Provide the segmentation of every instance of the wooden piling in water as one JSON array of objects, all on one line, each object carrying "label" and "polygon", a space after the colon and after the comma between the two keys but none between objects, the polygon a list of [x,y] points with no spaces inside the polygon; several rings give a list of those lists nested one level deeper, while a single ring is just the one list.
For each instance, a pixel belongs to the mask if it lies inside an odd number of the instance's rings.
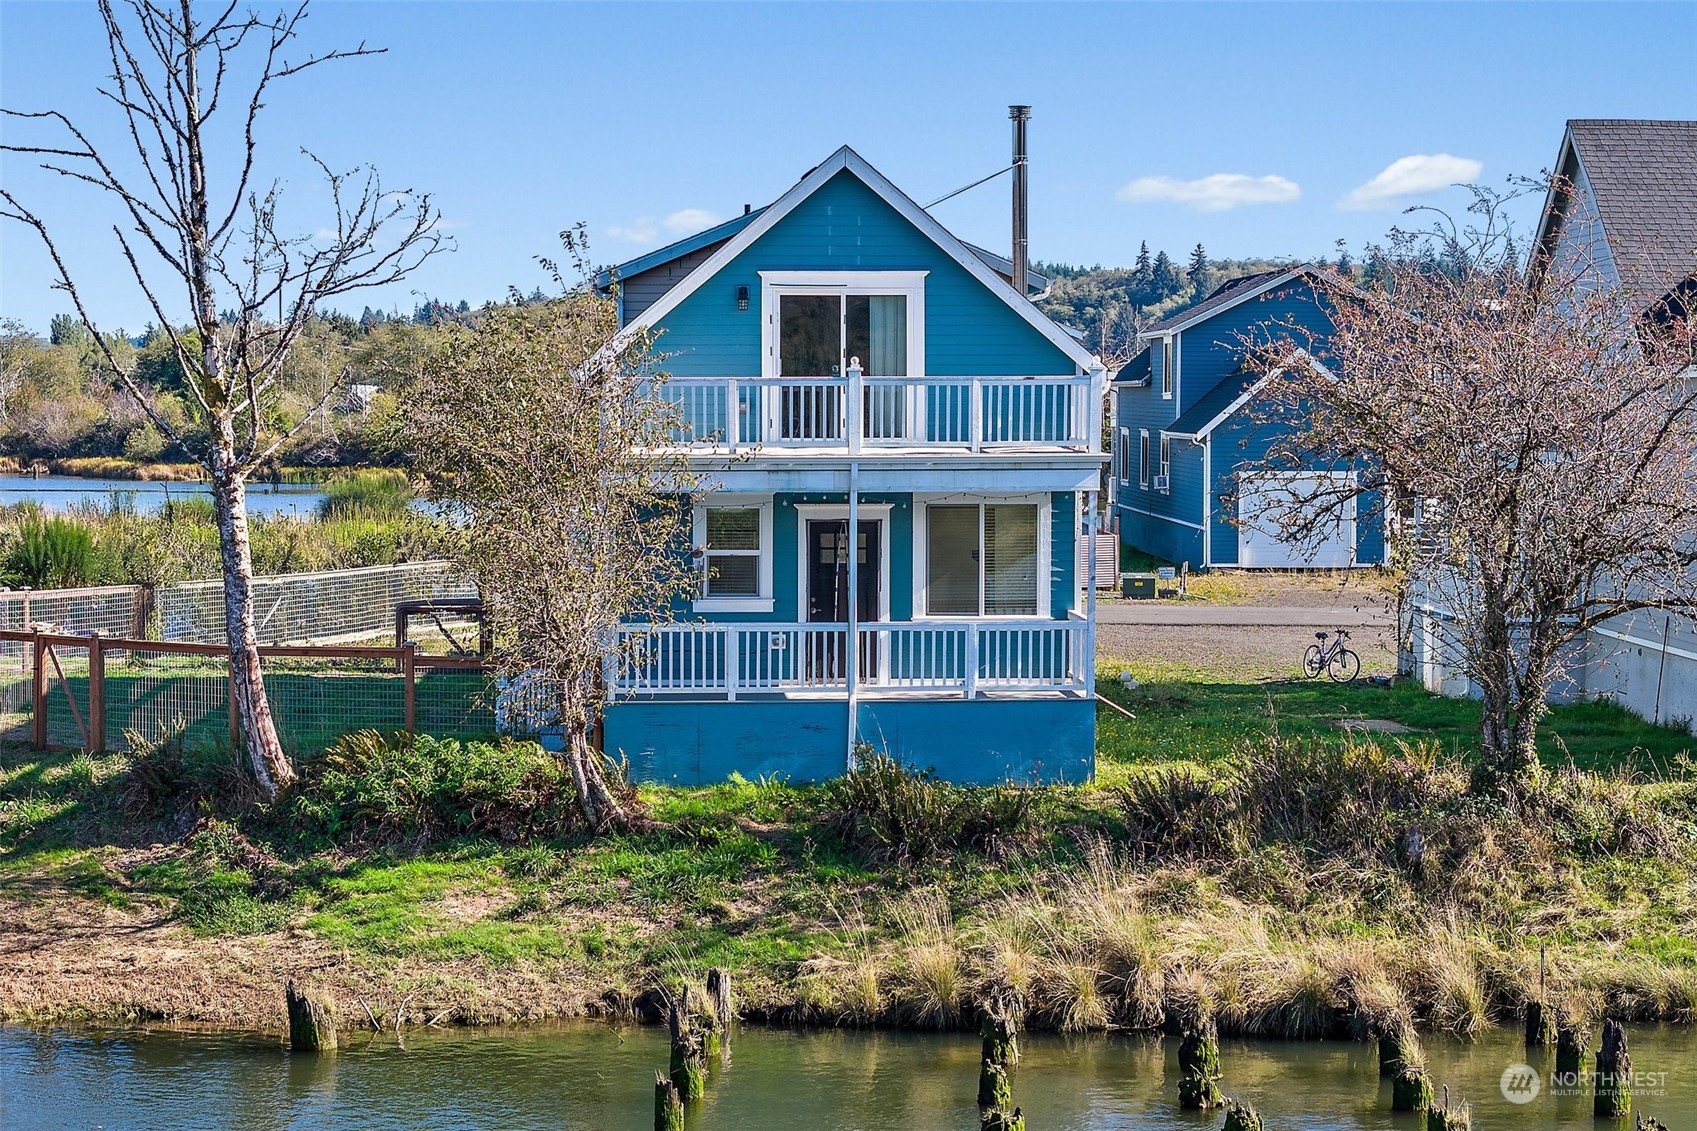
[{"label": "wooden piling in water", "polygon": [[290,978],[285,985],[285,1000],[288,1019],[290,1048],[299,1052],[335,1053],[338,1045],[333,1016],[325,1002],[312,996],[294,980]]},{"label": "wooden piling in water", "polygon": [[1596,1057],[1594,1112],[1597,1117],[1621,1118],[1631,1114],[1631,1062],[1626,1033],[1619,1022],[1611,1018],[1604,1021],[1601,1045]]},{"label": "wooden piling in water", "polygon": [[1556,1045],[1555,1068],[1557,1076],[1565,1086],[1578,1086],[1584,1052],[1589,1046],[1589,1034],[1572,1014],[1564,1010],[1559,1012],[1556,1019]]},{"label": "wooden piling in water", "polygon": [[1009,1069],[1019,1062],[1020,1056],[1017,1040],[1017,1024],[1012,1012],[1005,1004],[997,1003],[986,1009],[984,1020],[981,1026],[982,1047],[981,1058]]},{"label": "wooden piling in water", "polygon": [[1197,1016],[1186,1020],[1182,1029],[1178,1055],[1180,1074],[1178,1089],[1180,1107],[1190,1109],[1206,1109],[1218,1106],[1224,1101],[1218,1085],[1221,1078],[1217,1032],[1212,1018],[1202,1011],[1198,1011]]},{"label": "wooden piling in water", "polygon": [[714,967],[707,973],[706,986],[712,1018],[705,1036],[704,1049],[706,1056],[727,1059],[729,1054],[730,1030],[733,1017],[733,1005],[728,972]]},{"label": "wooden piling in water", "polygon": [[978,1105],[982,1111],[1003,1111],[1012,1108],[1011,1083],[1007,1068],[985,1057],[981,1062],[978,1096]]},{"label": "wooden piling in water", "polygon": [[1525,1019],[1525,1046],[1528,1053],[1546,1049],[1556,1044],[1557,1037],[1554,1012],[1545,1001],[1537,999],[1527,1001]]},{"label": "wooden piling in water", "polygon": [[1405,1064],[1392,1083],[1392,1110],[1406,1112],[1427,1112],[1434,1106],[1435,1094],[1433,1086],[1423,1067],[1417,1064]]},{"label": "wooden piling in water", "polygon": [[1264,1124],[1262,1118],[1252,1106],[1228,1098],[1225,1102],[1225,1119],[1222,1131],[1264,1131]]},{"label": "wooden piling in water", "polygon": [[670,1079],[684,1101],[700,1100],[705,1094],[707,1077],[703,1042],[700,1034],[695,1031],[694,1019],[690,1012],[689,993],[687,985],[680,996],[669,1005],[668,1020],[671,1050],[670,1061]]},{"label": "wooden piling in water", "polygon": [[683,1100],[674,1082],[662,1073],[656,1072],[654,1127],[655,1131],[684,1131],[685,1123],[685,1113]]},{"label": "wooden piling in water", "polygon": [[1011,1112],[999,1110],[981,1112],[981,1131],[1026,1131],[1026,1122],[1021,1109],[1015,1107]]},{"label": "wooden piling in water", "polygon": [[1396,1078],[1406,1065],[1421,1065],[1421,1054],[1418,1037],[1411,1023],[1403,1017],[1389,1023],[1378,1035],[1379,1074],[1383,1078]]}]

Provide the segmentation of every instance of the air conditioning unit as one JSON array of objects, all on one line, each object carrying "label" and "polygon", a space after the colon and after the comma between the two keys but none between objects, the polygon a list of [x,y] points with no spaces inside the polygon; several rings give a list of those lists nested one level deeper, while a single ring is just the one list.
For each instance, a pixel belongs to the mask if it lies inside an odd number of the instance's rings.
[{"label": "air conditioning unit", "polygon": [[1170,493],[1170,475],[1161,474],[1153,477],[1153,487],[1155,491],[1165,494]]}]

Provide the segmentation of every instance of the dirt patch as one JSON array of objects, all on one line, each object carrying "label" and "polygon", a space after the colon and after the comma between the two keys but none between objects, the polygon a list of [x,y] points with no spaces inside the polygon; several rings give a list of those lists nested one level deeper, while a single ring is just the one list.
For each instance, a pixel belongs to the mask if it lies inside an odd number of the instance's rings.
[{"label": "dirt patch", "polygon": [[1393,596],[1387,576],[1375,570],[1283,572],[1215,570],[1192,578],[1189,587],[1191,595],[1222,605],[1272,606],[1380,611],[1386,609]]},{"label": "dirt patch", "polygon": [[1403,735],[1420,733],[1414,728],[1391,720],[1383,719],[1363,718],[1365,719],[1340,719],[1335,721],[1333,725],[1347,731]]}]

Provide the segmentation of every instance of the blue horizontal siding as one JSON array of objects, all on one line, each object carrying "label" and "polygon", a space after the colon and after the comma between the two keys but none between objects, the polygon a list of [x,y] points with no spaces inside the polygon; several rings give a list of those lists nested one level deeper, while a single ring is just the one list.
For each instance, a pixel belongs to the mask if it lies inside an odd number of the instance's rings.
[{"label": "blue horizontal siding", "polygon": [[[843,171],[828,181],[659,321],[661,352],[669,354],[665,367],[675,374],[697,376],[752,376],[761,373],[760,270],[846,270],[925,271],[925,368],[929,375],[1071,375],[1077,370],[1069,357],[849,171]],[[740,286],[748,286],[753,300],[748,311],[736,310],[736,292]]]}]

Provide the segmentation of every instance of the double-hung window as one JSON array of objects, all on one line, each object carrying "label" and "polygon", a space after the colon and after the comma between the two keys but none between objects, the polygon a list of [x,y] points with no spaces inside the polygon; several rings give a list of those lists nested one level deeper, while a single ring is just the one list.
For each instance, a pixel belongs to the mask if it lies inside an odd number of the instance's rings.
[{"label": "double-hung window", "polygon": [[1139,432],[1139,483],[1141,488],[1148,489],[1150,480],[1150,440],[1148,431],[1144,429]]},{"label": "double-hung window", "polygon": [[701,567],[701,584],[696,606],[703,611],[770,611],[772,592],[772,530],[770,502],[729,500],[723,503],[712,502],[697,507],[694,515],[695,539]]},{"label": "double-hung window", "polygon": [[1165,482],[1170,483],[1171,447],[1171,437],[1163,433],[1160,438],[1159,449],[1159,473]]},{"label": "double-hung window", "polygon": [[1124,483],[1130,483],[1130,467],[1131,453],[1130,432],[1128,428],[1122,427],[1118,429],[1117,478]]},{"label": "double-hung window", "polygon": [[1170,335],[1162,338],[1162,362],[1161,395],[1163,399],[1171,399],[1174,393],[1175,381],[1175,338]]},{"label": "double-hung window", "polygon": [[927,534],[926,614],[933,616],[1031,616],[1040,613],[1040,508],[1035,504],[989,503],[961,505],[944,503],[926,508]]}]

